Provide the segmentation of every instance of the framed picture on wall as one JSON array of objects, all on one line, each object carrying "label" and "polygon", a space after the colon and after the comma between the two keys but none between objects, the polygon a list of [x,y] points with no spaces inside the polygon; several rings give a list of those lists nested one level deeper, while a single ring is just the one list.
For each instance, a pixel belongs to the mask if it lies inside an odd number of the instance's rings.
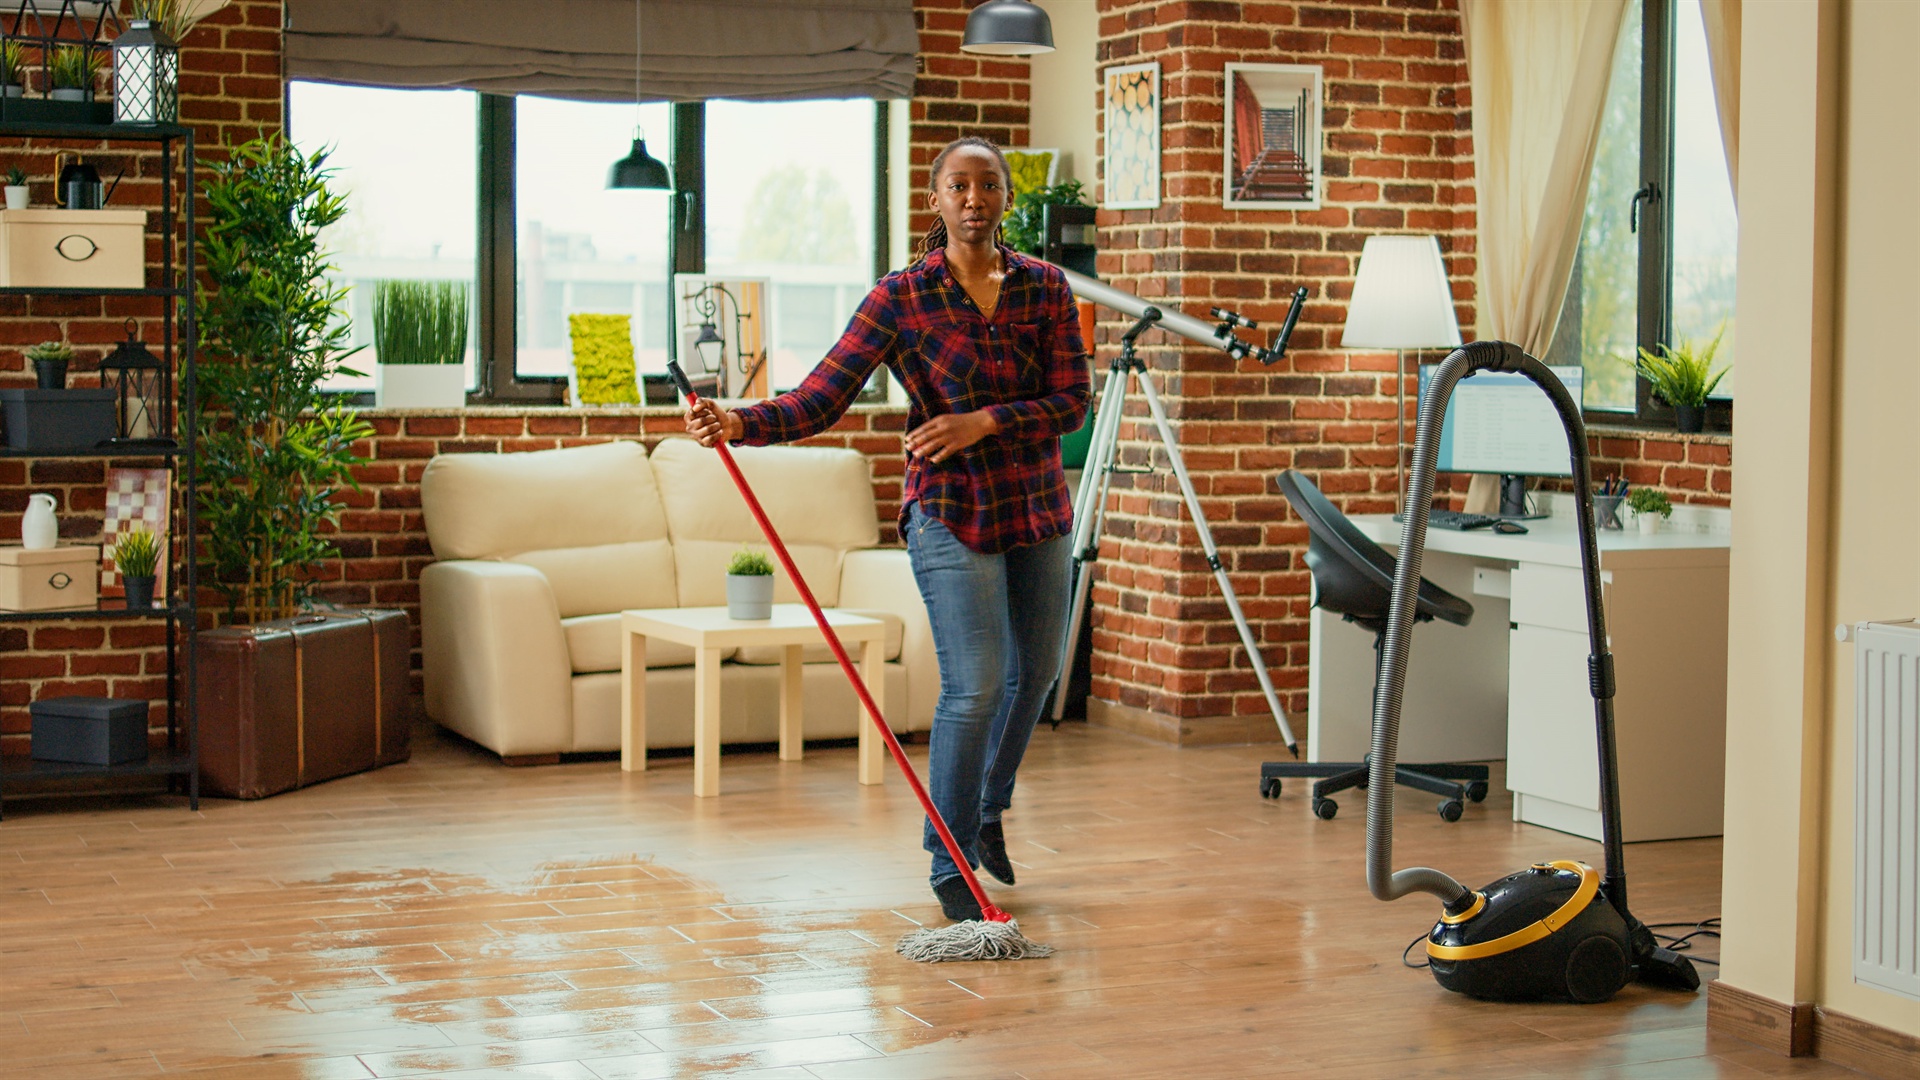
[{"label": "framed picture on wall", "polygon": [[1104,131],[1103,206],[1110,209],[1152,208],[1160,206],[1161,157],[1159,64],[1149,63],[1107,68],[1104,75],[1105,124]]},{"label": "framed picture on wall", "polygon": [[1320,207],[1322,127],[1322,69],[1317,65],[1225,64],[1226,97],[1223,184],[1225,208],[1314,210]]}]

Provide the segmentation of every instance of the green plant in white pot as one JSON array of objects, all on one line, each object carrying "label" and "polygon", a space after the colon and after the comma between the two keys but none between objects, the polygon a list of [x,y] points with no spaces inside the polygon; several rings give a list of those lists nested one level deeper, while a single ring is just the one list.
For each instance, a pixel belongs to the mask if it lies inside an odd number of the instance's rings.
[{"label": "green plant in white pot", "polygon": [[464,360],[467,349],[469,324],[469,286],[465,281],[375,280],[372,313],[375,354],[375,398],[377,408],[461,408],[466,402],[467,380]]},{"label": "green plant in white pot", "polygon": [[1634,511],[1639,530],[1643,533],[1659,532],[1660,524],[1672,515],[1672,504],[1665,494],[1650,488],[1636,488],[1628,496],[1628,505]]},{"label": "green plant in white pot", "polygon": [[727,567],[728,617],[738,620],[762,620],[771,619],[774,581],[772,564],[766,554],[743,547],[732,556]]}]

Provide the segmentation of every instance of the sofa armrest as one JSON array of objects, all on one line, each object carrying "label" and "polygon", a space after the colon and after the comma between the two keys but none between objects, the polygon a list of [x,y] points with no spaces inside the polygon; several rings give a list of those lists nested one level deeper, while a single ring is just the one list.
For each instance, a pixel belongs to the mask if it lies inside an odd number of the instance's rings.
[{"label": "sofa armrest", "polygon": [[838,608],[845,609],[885,610],[899,617],[904,624],[899,661],[907,673],[907,716],[888,718],[897,731],[930,731],[939,685],[939,674],[929,621],[905,548],[877,548],[850,550],[843,557]]},{"label": "sofa armrest", "polygon": [[424,698],[430,718],[505,757],[573,751],[569,654],[555,598],[547,579],[538,569],[516,563],[487,561],[443,561],[428,565],[420,577]]}]

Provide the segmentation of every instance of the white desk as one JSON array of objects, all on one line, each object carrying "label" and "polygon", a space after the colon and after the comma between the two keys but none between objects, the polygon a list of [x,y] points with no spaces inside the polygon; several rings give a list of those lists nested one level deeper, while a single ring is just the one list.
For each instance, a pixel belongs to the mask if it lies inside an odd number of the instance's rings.
[{"label": "white desk", "polygon": [[[1588,646],[1579,549],[1570,507],[1561,516],[1526,522],[1528,534],[1429,530],[1422,576],[1474,604],[1474,618],[1466,628],[1437,621],[1416,624],[1402,708],[1401,762],[1505,759],[1516,819],[1596,839],[1599,835],[1597,751],[1587,673]],[[1605,615],[1616,671],[1615,719],[1625,841],[1720,835],[1724,788],[1725,689],[1730,512],[1677,507],[1674,520],[1715,527],[1712,531],[1600,532]],[[1369,750],[1374,663],[1371,634],[1315,607],[1311,617],[1308,759],[1356,762]],[[1390,551],[1397,549],[1402,527],[1385,514],[1353,517],[1360,530]]]}]

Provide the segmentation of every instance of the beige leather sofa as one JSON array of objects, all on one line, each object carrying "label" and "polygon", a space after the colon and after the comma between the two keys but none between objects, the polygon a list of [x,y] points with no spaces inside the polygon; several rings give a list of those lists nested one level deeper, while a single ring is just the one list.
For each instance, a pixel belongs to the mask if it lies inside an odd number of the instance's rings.
[{"label": "beige leather sofa", "polygon": [[[421,482],[425,524],[436,559],[420,577],[426,710],[435,721],[511,760],[620,748],[619,612],[625,609],[725,605],[724,564],[745,542],[765,551],[765,542],[715,452],[677,437],[661,443],[650,456],[638,442],[617,442],[529,453],[440,455],[431,461]],[[735,457],[820,603],[882,618],[889,624],[884,712],[896,733],[930,728],[939,679],[927,617],[903,549],[880,549],[869,462],[851,449],[735,448]],[[730,652],[722,674],[722,742],[772,742],[778,738],[778,649]],[[691,746],[694,686],[691,649],[650,641],[647,655],[648,747]],[[824,644],[808,648],[803,676],[806,735],[815,739],[857,735],[857,699]],[[797,603],[798,594],[780,571],[774,599]]]}]

